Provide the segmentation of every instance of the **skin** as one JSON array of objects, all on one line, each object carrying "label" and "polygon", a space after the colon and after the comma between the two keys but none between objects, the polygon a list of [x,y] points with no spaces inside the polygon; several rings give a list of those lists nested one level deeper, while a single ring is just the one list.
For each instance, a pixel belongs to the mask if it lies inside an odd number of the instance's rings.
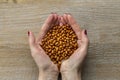
[{"label": "skin", "polygon": [[85,30],[81,30],[79,27],[79,26],[75,20],[72,16],[73,15],[68,14],[64,14],[63,17],[60,18],[62,18],[61,21],[63,24],[63,25],[67,23],[68,24],[70,25],[75,32],[78,38],[78,42],[77,40],[78,44],[78,48],[70,57],[70,58],[62,62],[61,68],[60,71],[62,75],[62,79],[65,80],[81,80],[81,76],[78,75],[81,75],[81,69],[83,61],[85,58],[85,57],[87,54],[88,45],[89,41],[87,35],[86,33],[85,35]]},{"label": "skin", "polygon": [[59,72],[57,67],[58,66],[54,64],[46,54],[45,52],[39,44],[40,42],[41,44],[41,40],[44,36],[47,31],[48,30],[50,29],[49,24],[51,27],[54,23],[54,25],[57,24],[57,20],[56,22],[57,18],[56,15],[58,14],[52,14],[50,15],[49,15],[42,27],[38,38],[35,38],[34,34],[30,31],[28,32],[29,44],[31,52],[31,54],[38,67],[39,71],[39,76],[38,80],[57,80]]},{"label": "skin", "polygon": [[[31,53],[31,54],[37,65],[39,69],[39,76],[38,80],[57,80],[59,72],[58,67],[57,69],[57,65],[54,64],[46,54],[45,52],[39,44],[40,43],[41,45],[41,41],[44,36],[49,29],[54,25],[60,25],[69,24],[75,32],[78,38],[78,48],[70,57],[70,58],[62,62],[60,70],[62,77],[63,80],[81,80],[81,76],[79,76],[81,73],[81,67],[84,59],[87,54],[88,43],[89,41],[87,35],[85,34],[85,30],[81,30],[79,27],[79,26],[75,20],[72,16],[73,15],[67,14],[62,15],[64,16],[60,16],[55,13],[53,13],[49,15],[42,27],[38,36],[38,38],[35,38],[34,34],[30,31],[29,32],[28,39],[29,37],[29,42]],[[79,71],[80,69],[80,73]]]}]

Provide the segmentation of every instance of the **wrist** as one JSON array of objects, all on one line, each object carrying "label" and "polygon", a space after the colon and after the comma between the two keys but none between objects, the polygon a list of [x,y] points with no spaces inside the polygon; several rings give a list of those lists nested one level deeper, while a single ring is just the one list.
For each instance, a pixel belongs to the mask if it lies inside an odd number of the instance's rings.
[{"label": "wrist", "polygon": [[37,80],[57,80],[58,76],[58,72],[56,71],[50,71],[52,70],[46,71],[42,70],[40,71],[39,72],[39,79]]},{"label": "wrist", "polygon": [[72,71],[67,71],[61,72],[62,76],[62,80],[81,80],[81,71],[80,73],[76,70],[70,70]]}]

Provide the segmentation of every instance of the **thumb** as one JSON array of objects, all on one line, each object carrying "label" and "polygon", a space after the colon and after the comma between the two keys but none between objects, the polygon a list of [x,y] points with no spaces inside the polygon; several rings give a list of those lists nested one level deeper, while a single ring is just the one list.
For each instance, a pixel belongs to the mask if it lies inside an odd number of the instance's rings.
[{"label": "thumb", "polygon": [[87,30],[82,30],[82,37],[81,42],[82,40],[81,47],[87,48],[89,42],[87,34]]},{"label": "thumb", "polygon": [[28,35],[29,43],[30,48],[34,48],[36,44],[36,42],[34,34],[30,31],[28,31]]},{"label": "thumb", "polygon": [[87,35],[87,31],[86,30],[82,30],[81,37],[82,37],[80,42],[80,40],[77,42],[80,43],[80,47],[74,52],[76,54],[74,54],[69,58],[73,58],[72,59],[74,58],[74,61],[75,63],[77,59],[79,65],[80,62],[81,64],[84,59],[87,53],[87,50],[89,41]]}]

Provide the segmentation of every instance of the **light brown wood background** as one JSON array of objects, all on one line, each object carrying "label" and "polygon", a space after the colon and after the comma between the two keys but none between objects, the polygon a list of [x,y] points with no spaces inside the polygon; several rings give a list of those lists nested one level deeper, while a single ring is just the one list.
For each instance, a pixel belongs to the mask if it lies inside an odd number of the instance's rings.
[{"label": "light brown wood background", "polygon": [[28,43],[27,31],[30,30],[34,32],[36,36],[38,35],[40,28],[44,22],[44,21],[51,12],[56,12],[59,14],[67,13],[71,13],[76,19],[79,24],[80,24],[82,28],[84,28],[88,30],[88,35],[90,40],[90,44],[87,57],[85,61],[82,77],[82,80],[120,80],[120,0],[0,0],[0,80],[37,80],[38,74],[38,70],[36,65],[31,57],[29,48]]}]

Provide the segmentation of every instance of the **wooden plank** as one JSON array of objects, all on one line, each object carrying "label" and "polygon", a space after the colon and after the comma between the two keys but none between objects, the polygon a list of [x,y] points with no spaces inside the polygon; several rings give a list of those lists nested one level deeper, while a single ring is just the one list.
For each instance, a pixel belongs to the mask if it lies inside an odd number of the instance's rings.
[{"label": "wooden plank", "polygon": [[28,43],[27,31],[30,30],[34,32],[37,37],[40,28],[44,22],[44,21],[51,12],[56,12],[59,14],[67,13],[71,13],[76,19],[77,21],[81,26],[83,28],[88,30],[88,35],[90,40],[90,44],[88,52],[87,59],[85,60],[83,72],[83,77],[82,75],[83,80],[119,80],[120,78],[120,47],[120,0],[89,0],[75,0],[77,1],[69,0],[59,0],[53,1],[55,0],[36,0],[37,3],[33,4],[32,5],[33,0],[30,0],[30,4],[20,4],[23,3],[29,3],[29,1],[26,0],[25,2],[21,0],[21,2],[16,1],[18,2],[14,4],[13,4],[12,0],[7,2],[3,2],[6,0],[1,0],[0,3],[0,56],[0,79],[3,80],[37,80],[38,74],[38,70],[36,65],[31,57],[29,48]]}]

